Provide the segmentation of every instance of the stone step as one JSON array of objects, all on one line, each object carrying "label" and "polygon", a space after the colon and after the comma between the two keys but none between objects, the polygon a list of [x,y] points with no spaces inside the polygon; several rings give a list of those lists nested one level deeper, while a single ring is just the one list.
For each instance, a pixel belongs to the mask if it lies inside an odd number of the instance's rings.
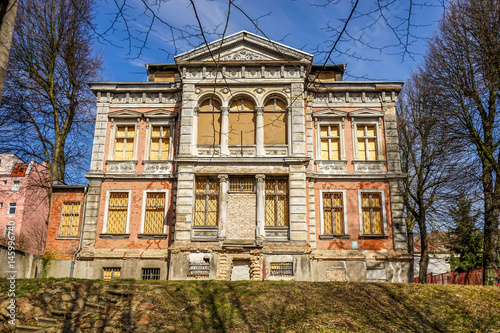
[{"label": "stone step", "polygon": [[16,325],[15,333],[44,333],[46,332],[44,328],[42,327],[36,326],[20,325]]}]

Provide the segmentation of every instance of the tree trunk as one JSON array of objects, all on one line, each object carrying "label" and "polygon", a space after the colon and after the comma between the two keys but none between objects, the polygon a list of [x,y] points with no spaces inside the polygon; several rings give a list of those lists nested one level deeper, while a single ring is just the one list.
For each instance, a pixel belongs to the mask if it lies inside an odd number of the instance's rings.
[{"label": "tree trunk", "polygon": [[[414,258],[413,239],[413,233],[412,231],[408,231],[408,252],[411,257]],[[411,260],[410,263],[410,276],[412,280],[414,277],[414,264],[415,266],[414,260]]]},{"label": "tree trunk", "polygon": [[483,285],[496,286],[498,283],[498,255],[497,251],[499,230],[498,229],[499,225],[500,201],[496,193],[485,193],[485,212],[484,235],[483,268],[484,266],[483,279]]},{"label": "tree trunk", "polygon": [[426,283],[427,270],[429,259],[429,255],[427,245],[427,237],[426,233],[421,233],[421,256],[419,264],[419,283],[424,284]]}]

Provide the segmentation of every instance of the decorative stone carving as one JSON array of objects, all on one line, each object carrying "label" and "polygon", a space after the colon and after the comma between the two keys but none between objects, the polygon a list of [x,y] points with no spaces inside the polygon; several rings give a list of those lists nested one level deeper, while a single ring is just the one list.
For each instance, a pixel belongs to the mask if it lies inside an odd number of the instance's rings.
[{"label": "decorative stone carving", "polygon": [[347,172],[346,167],[347,162],[345,161],[318,161],[316,162],[317,168],[317,173],[334,174],[344,174]]},{"label": "decorative stone carving", "polygon": [[198,147],[198,155],[203,156],[216,156],[220,155],[220,148],[218,147]]},{"label": "decorative stone carving", "polygon": [[245,61],[260,60],[264,60],[264,58],[259,54],[252,52],[248,50],[240,50],[238,51],[225,55],[220,59],[223,61]]},{"label": "decorative stone carving", "polygon": [[359,173],[384,173],[384,169],[385,161],[354,161],[354,172]]},{"label": "decorative stone carving", "polygon": [[135,166],[137,163],[137,161],[107,161],[106,163],[108,167],[107,170],[108,173],[135,173]]},{"label": "decorative stone carving", "polygon": [[289,92],[290,94],[291,88],[290,87],[284,87],[282,91],[288,94]]},{"label": "decorative stone carving", "polygon": [[143,161],[144,166],[144,170],[143,173],[146,174],[168,174],[172,173],[172,165],[170,162],[160,161]]},{"label": "decorative stone carving", "polygon": [[218,230],[215,226],[215,228],[198,228],[194,227],[192,233],[192,240],[195,241],[208,241],[213,240],[213,241],[217,240]]},{"label": "decorative stone carving", "polygon": [[265,227],[265,239],[267,240],[280,241],[287,241],[288,239],[288,228],[276,227]]},{"label": "decorative stone carving", "polygon": [[224,88],[220,90],[223,94],[228,94],[230,91],[230,89],[226,87],[224,87]]},{"label": "decorative stone carving", "polygon": [[202,91],[202,89],[198,88],[195,89],[195,94],[200,94]]},{"label": "decorative stone carving", "polygon": [[259,87],[255,89],[254,88],[254,92],[256,92],[257,94],[261,94],[266,91],[264,90],[266,89],[261,88],[263,87]]},{"label": "decorative stone carving", "polygon": [[[230,156],[241,156],[242,154],[242,150],[240,146],[232,146],[234,147],[229,147],[229,150]],[[247,147],[243,146],[243,156],[255,156],[256,154],[256,148],[251,146],[252,147]]]},{"label": "decorative stone carving", "polygon": [[279,147],[273,146],[275,147],[265,147],[265,155],[268,156],[283,156],[287,155],[287,147]]}]

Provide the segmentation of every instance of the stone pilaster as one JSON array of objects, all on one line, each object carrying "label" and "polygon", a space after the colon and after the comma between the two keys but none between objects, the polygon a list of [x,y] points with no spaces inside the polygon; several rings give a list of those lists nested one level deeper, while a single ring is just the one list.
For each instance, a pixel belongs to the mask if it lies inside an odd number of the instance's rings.
[{"label": "stone pilaster", "polygon": [[307,188],[306,187],[306,179],[305,166],[301,165],[291,165],[289,175],[289,198],[290,220],[290,240],[294,242],[307,242],[307,209],[308,207],[306,199]]},{"label": "stone pilaster", "polygon": [[182,104],[180,124],[179,156],[189,156],[193,155],[196,147],[196,142],[194,141],[193,132],[194,109],[196,105],[195,94],[194,92],[195,88],[195,84],[189,84],[185,83],[183,86],[182,97],[183,104]]},{"label": "stone pilaster", "polygon": [[189,241],[191,238],[191,228],[193,220],[193,209],[195,193],[194,194],[195,182],[194,168],[191,166],[185,166],[181,165],[178,169],[177,196],[176,201],[176,215],[174,237],[175,241]]},{"label": "stone pilaster", "polygon": [[306,152],[305,142],[306,130],[304,112],[305,112],[304,105],[304,83],[291,83],[291,131],[292,135],[291,140],[291,151],[293,156],[305,156]]},{"label": "stone pilaster", "polygon": [[102,179],[91,179],[89,180],[89,184],[85,206],[85,218],[83,230],[82,243],[82,250],[79,255],[80,258],[90,257],[89,258],[94,256],[97,233],[97,227],[99,216],[99,210],[101,198],[102,183]]},{"label": "stone pilaster", "polygon": [[315,201],[314,182],[310,181],[308,183],[308,191],[309,219],[309,226],[310,244],[311,248],[315,249],[316,247],[316,228]]},{"label": "stone pilaster", "polygon": [[255,176],[257,181],[256,188],[256,220],[257,224],[256,229],[256,239],[260,239],[264,238],[265,232],[264,228],[265,228],[265,174],[258,174]]},{"label": "stone pilaster", "polygon": [[218,225],[219,231],[218,235],[219,239],[223,240],[226,238],[227,230],[226,222],[227,220],[227,213],[228,191],[228,174],[218,174],[219,182],[219,203],[218,207],[219,211],[218,216]]},{"label": "stone pilaster", "polygon": [[229,107],[221,107],[221,130],[220,145],[221,153],[220,151],[221,156],[229,156],[228,142],[229,122]]},{"label": "stone pilaster", "polygon": [[407,230],[406,225],[404,219],[404,207],[402,194],[401,181],[390,181],[389,183],[392,218],[393,242],[395,250],[403,250],[407,251],[408,247]]},{"label": "stone pilaster", "polygon": [[265,153],[264,146],[264,108],[262,107],[257,107],[256,110],[256,153],[257,157],[263,157]]},{"label": "stone pilaster", "polygon": [[97,103],[97,110],[95,128],[93,145],[90,169],[89,173],[92,174],[94,173],[101,174],[103,173],[103,168],[105,160],[105,155],[104,157],[107,132],[107,128],[109,107],[109,103]]}]

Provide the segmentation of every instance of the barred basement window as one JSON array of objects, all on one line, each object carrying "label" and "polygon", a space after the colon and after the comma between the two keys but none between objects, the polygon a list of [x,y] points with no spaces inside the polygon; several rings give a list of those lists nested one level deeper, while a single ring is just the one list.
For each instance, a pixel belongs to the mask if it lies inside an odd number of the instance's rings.
[{"label": "barred basement window", "polygon": [[199,278],[201,279],[210,277],[209,276],[210,268],[209,264],[209,260],[206,260],[206,261],[198,263],[189,264],[189,268],[188,277]]},{"label": "barred basement window", "polygon": [[77,201],[64,201],[63,203],[61,221],[60,231],[59,236],[72,236],[74,237],[78,235],[78,229],[80,218],[81,203]]},{"label": "barred basement window", "polygon": [[103,280],[105,281],[109,281],[113,279],[120,278],[120,276],[121,268],[116,268],[103,268]]},{"label": "barred basement window", "polygon": [[195,215],[194,226],[217,226],[219,187],[219,183],[217,179],[203,178],[198,178],[196,181],[196,186]]},{"label": "barred basement window", "polygon": [[293,263],[291,262],[271,262],[270,265],[270,275],[273,276],[293,276]]},{"label": "barred basement window", "polygon": [[231,177],[230,180],[230,187],[229,191],[235,193],[255,193],[255,180],[254,178],[246,177]]},{"label": "barred basement window", "polygon": [[271,226],[284,227],[289,225],[288,210],[288,183],[287,179],[279,179],[265,178],[265,226]]},{"label": "barred basement window", "polygon": [[160,278],[160,268],[142,268],[142,280],[159,280]]},{"label": "barred basement window", "polygon": [[166,196],[165,192],[148,192],[146,196],[146,205],[144,227],[144,234],[160,234],[164,232],[165,205],[166,201]]}]

